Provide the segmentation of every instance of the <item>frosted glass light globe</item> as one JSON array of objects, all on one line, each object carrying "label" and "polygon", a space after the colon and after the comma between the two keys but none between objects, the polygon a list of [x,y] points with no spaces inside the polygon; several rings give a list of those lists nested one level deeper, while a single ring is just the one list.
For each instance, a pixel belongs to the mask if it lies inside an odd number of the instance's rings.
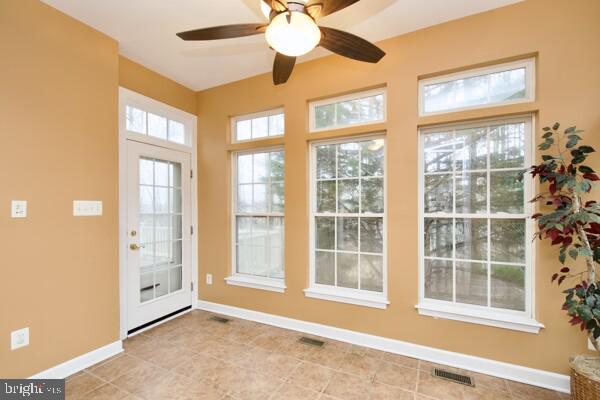
[{"label": "frosted glass light globe", "polygon": [[300,12],[294,11],[291,14],[290,23],[287,19],[290,13],[281,13],[274,18],[266,30],[266,39],[270,46],[278,52],[287,56],[296,57],[307,53],[313,49],[319,44],[321,37],[321,31],[310,16]]}]

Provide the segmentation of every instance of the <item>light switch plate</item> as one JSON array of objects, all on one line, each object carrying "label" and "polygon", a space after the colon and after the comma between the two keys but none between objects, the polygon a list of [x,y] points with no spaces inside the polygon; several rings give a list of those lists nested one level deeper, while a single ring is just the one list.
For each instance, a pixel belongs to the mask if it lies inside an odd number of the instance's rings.
[{"label": "light switch plate", "polygon": [[103,211],[102,206],[102,201],[95,201],[73,200],[73,216],[101,216]]},{"label": "light switch plate", "polygon": [[27,201],[21,200],[13,200],[11,204],[11,217],[14,218],[26,218],[27,216]]},{"label": "light switch plate", "polygon": [[11,351],[19,348],[24,347],[29,345],[29,327],[11,332]]},{"label": "light switch plate", "polygon": [[206,284],[208,285],[212,285],[213,281],[213,279],[212,274],[206,274]]}]

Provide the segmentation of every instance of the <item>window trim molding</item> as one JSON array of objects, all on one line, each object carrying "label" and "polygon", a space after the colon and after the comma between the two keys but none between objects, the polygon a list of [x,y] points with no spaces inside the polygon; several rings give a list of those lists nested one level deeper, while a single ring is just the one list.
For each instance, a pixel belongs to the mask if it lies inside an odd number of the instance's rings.
[{"label": "window trim molding", "polygon": [[524,213],[516,215],[518,217],[527,216],[525,220],[525,311],[504,310],[490,307],[455,303],[425,298],[424,283],[424,204],[423,199],[424,193],[423,138],[424,134],[451,128],[470,128],[484,125],[503,124],[519,122],[524,122],[526,131],[524,169],[528,168],[535,158],[535,114],[524,114],[515,116],[487,118],[469,122],[444,124],[425,127],[418,130],[418,239],[418,272],[419,280],[417,309],[420,315],[461,321],[533,333],[538,333],[544,326],[535,319],[535,275],[536,255],[535,246],[530,239],[535,231],[535,223],[530,217],[534,212],[534,205],[526,200],[533,197],[534,181],[528,174],[524,175],[526,182],[524,186],[524,200],[525,204]]},{"label": "window trim molding", "polygon": [[[472,69],[468,69],[454,73],[435,76],[418,80],[418,106],[419,117],[424,117],[476,109],[489,108],[516,104],[533,102],[536,98],[536,57],[529,58]],[[462,79],[516,69],[521,67],[525,67],[525,76],[526,94],[524,98],[500,102],[455,108],[446,110],[431,112],[425,112],[424,101],[424,91],[426,86],[436,84]]]},{"label": "window trim molding", "polygon": [[[309,208],[308,212],[309,224],[309,278],[308,287],[303,290],[306,297],[376,308],[385,309],[390,303],[388,299],[388,258],[387,245],[388,233],[387,218],[388,214],[387,187],[388,176],[387,163],[388,157],[386,132],[338,138],[331,138],[309,142]],[[380,293],[357,289],[345,288],[319,284],[315,283],[315,225],[314,221],[315,217],[316,173],[316,147],[320,145],[349,143],[372,139],[384,139],[384,155],[383,196],[384,200],[383,223],[383,247],[382,251],[383,263],[383,291]],[[337,213],[332,215],[337,217]]]},{"label": "window trim molding", "polygon": [[[384,86],[377,88],[360,91],[356,91],[349,94],[338,96],[325,98],[308,102],[309,116],[309,133],[316,133],[341,129],[358,127],[383,123],[387,122],[387,87]],[[383,95],[383,118],[379,120],[367,121],[353,124],[343,125],[334,125],[330,127],[316,128],[315,108],[319,106],[338,103],[346,101],[360,99],[366,97],[372,97],[381,94]]]},{"label": "window trim molding", "polygon": [[[283,263],[284,277],[280,279],[267,277],[255,276],[247,274],[242,274],[237,272],[236,230],[237,204],[237,191],[238,187],[237,166],[237,157],[241,155],[278,151],[282,151],[285,157],[285,150],[283,145],[260,147],[230,152],[231,162],[230,161],[231,171],[231,208],[230,217],[231,221],[230,228],[231,262],[230,271],[230,275],[225,278],[226,283],[231,285],[284,293],[286,289],[285,280],[285,212],[279,213],[249,213],[248,216],[262,214],[266,216],[276,216],[284,218],[284,232]],[[284,196],[285,194],[285,180],[284,182]],[[284,171],[285,169],[285,158],[284,159]]]},{"label": "window trim molding", "polygon": [[[241,143],[254,142],[277,138],[281,138],[285,136],[285,111],[283,106],[253,113],[247,114],[238,115],[230,117],[231,144]],[[259,118],[272,116],[282,114],[284,115],[284,133],[280,135],[274,135],[257,138],[253,138],[242,140],[237,140],[237,122],[242,121],[250,120]]]}]

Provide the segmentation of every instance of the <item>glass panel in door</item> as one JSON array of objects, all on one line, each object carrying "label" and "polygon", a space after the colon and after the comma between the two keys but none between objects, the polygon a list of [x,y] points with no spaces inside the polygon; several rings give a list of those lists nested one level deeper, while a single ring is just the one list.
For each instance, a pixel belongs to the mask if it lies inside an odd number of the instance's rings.
[{"label": "glass panel in door", "polygon": [[164,296],[182,289],[182,186],[182,167],[180,163],[151,158],[141,157],[139,161],[139,200],[140,294],[140,302],[145,302]]}]

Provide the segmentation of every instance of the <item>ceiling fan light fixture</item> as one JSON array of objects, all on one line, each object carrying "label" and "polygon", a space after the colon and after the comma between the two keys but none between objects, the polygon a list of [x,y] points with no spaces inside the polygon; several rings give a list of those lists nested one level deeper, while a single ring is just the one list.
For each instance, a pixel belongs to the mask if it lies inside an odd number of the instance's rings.
[{"label": "ceiling fan light fixture", "polygon": [[271,9],[264,1],[260,0],[259,0],[260,4],[261,11],[266,18],[269,19],[270,17]]},{"label": "ceiling fan light fixture", "polygon": [[300,56],[307,53],[316,47],[319,43],[321,39],[321,31],[312,18],[308,15],[302,12],[296,11],[282,13],[273,18],[266,30],[266,39],[270,46],[278,52],[287,56],[294,57]]}]

